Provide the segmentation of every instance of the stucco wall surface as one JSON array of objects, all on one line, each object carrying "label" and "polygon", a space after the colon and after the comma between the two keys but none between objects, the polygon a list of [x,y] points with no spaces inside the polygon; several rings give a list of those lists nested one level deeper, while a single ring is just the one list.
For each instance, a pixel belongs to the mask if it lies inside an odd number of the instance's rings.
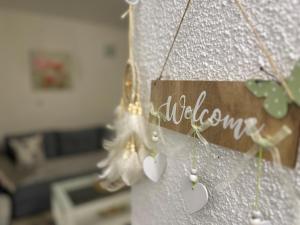
[{"label": "stucco wall surface", "polygon": [[[172,150],[161,146],[161,150],[168,155],[168,167],[162,179],[157,185],[145,179],[133,187],[132,199],[133,207],[133,225],[185,225],[190,224],[213,225],[240,225],[249,224],[249,217],[255,192],[255,161],[253,160],[235,182],[223,193],[216,193],[213,188],[227,176],[234,163],[242,157],[239,153],[217,146],[211,145],[211,154],[200,150],[199,167],[203,180],[210,190],[210,201],[204,209],[192,215],[185,212],[181,191],[181,185],[189,165],[189,152],[193,141],[182,135],[172,132],[165,132],[169,139],[175,143],[189,143],[177,154],[172,154]],[[245,23],[234,4],[231,0],[194,0],[184,22],[165,72],[164,79],[192,80],[244,80],[259,69],[261,64],[268,68],[268,64],[257,47],[253,35]],[[144,100],[148,100],[150,92],[150,82],[158,77],[177,26],[184,9],[186,1],[168,0],[141,0],[135,11],[135,54],[142,79]],[[300,0],[244,0],[244,4],[247,10],[251,15],[262,37],[266,42],[282,71],[287,75],[300,55]],[[267,218],[271,218],[273,225],[291,225],[296,224],[293,218],[292,202],[290,197],[282,188],[277,170],[269,162],[264,165],[264,176],[262,180],[262,196],[261,203],[263,211]],[[300,190],[300,156],[295,170],[286,170],[287,176],[291,176],[296,189]],[[263,74],[258,74],[262,79],[267,77]]]}]

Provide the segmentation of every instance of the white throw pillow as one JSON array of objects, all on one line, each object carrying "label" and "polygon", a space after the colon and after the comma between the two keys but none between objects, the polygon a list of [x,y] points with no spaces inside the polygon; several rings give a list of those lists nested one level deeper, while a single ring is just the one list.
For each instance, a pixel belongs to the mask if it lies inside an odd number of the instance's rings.
[{"label": "white throw pillow", "polygon": [[9,143],[13,150],[16,156],[17,161],[20,165],[28,167],[34,167],[43,162],[45,158],[44,154],[43,143],[43,139],[42,135],[34,135],[29,137],[18,139],[12,139]]}]

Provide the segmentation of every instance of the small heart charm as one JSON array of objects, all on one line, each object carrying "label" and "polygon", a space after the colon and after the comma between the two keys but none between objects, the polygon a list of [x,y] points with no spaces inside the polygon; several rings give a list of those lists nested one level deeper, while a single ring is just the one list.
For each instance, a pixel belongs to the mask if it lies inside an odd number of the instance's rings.
[{"label": "small heart charm", "polygon": [[145,174],[150,180],[154,182],[158,182],[160,179],[165,170],[167,165],[167,161],[166,156],[160,153],[155,156],[156,157],[150,156],[148,156],[144,159],[143,164],[143,169]]},{"label": "small heart charm", "polygon": [[182,189],[182,193],[184,200],[186,209],[189,213],[193,213],[198,211],[200,210],[208,203],[208,199],[209,197],[207,189],[202,183],[198,183],[193,186],[190,180],[186,179],[183,185]]}]

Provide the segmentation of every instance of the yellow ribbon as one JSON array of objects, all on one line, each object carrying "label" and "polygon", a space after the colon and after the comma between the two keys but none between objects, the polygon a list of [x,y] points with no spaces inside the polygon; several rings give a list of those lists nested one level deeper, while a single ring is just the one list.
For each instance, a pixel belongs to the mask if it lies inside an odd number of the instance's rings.
[{"label": "yellow ribbon", "polygon": [[[260,130],[256,127],[255,123],[256,124],[252,118],[251,118],[246,121],[245,120],[246,125],[248,128],[247,133],[251,138],[254,143],[261,148],[266,151],[268,151],[271,153],[273,161],[279,166],[281,166],[282,165],[281,160],[279,149],[278,150],[277,145],[292,133],[291,129],[285,125],[274,135],[273,136],[269,136],[263,137],[260,132]],[[251,154],[257,154],[258,150],[256,147],[256,151]]]},{"label": "yellow ribbon", "polygon": [[[204,123],[200,125],[196,125],[192,118],[191,120],[191,129],[188,134],[194,137],[194,138],[197,137],[205,147],[206,151],[209,151],[209,144],[207,140],[205,139],[201,133],[208,129],[212,124],[212,121],[209,117]],[[192,157],[192,168],[195,169],[196,167],[196,149],[193,148]]]},{"label": "yellow ribbon", "polygon": [[164,122],[167,120],[165,115],[158,110],[159,111],[156,111],[153,104],[151,103],[150,113],[152,117],[153,117],[158,121],[157,125],[160,126],[161,122],[162,119]]}]

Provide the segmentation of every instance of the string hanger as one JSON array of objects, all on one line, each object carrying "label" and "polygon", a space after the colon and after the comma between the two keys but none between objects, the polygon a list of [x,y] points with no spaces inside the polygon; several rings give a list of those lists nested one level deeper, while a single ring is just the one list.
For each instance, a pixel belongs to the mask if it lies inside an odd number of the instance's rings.
[{"label": "string hanger", "polygon": [[[267,47],[266,43],[263,41],[251,18],[247,13],[245,8],[242,4],[240,0],[234,0],[234,1],[238,8],[245,21],[249,26],[251,30],[251,31],[254,35],[257,44],[261,51],[268,61],[271,67],[272,71],[272,76],[275,76],[277,80],[281,83],[286,92],[291,100],[295,99],[290,89],[285,80],[285,78],[281,71],[280,71],[279,67],[276,63],[271,53]],[[263,69],[264,73],[265,72],[267,71]]]},{"label": "string hanger", "polygon": [[128,24],[129,28],[128,35],[128,46],[129,48],[127,66],[127,73],[125,74],[130,74],[130,77],[125,77],[124,80],[124,84],[126,85],[130,92],[130,102],[133,103],[140,103],[140,83],[138,73],[136,66],[133,48],[134,30],[135,30],[134,21],[133,16],[134,18],[134,7],[138,2],[138,0],[132,0],[133,3],[129,2],[128,1],[129,6],[128,10],[120,17],[123,19],[128,16]]},{"label": "string hanger", "polygon": [[177,37],[181,28],[183,22],[185,18],[187,12],[191,4],[192,0],[188,0],[183,14],[180,21],[175,34],[173,40],[169,49],[164,63],[161,70],[159,77],[158,76],[157,80],[161,80],[161,79],[163,75],[163,73],[168,62],[169,58],[174,46],[177,39]]},{"label": "string hanger", "polygon": [[[258,46],[269,63],[271,67],[272,71],[272,73],[267,72],[265,69],[261,67],[261,71],[265,72],[269,75],[272,74],[271,76],[275,77],[282,85],[290,99],[293,100],[295,99],[286,81],[285,82],[285,77],[280,70],[274,59],[274,58],[271,53],[268,49],[267,46],[260,36],[260,35],[253,22],[251,18],[247,13],[245,8],[242,4],[240,0],[234,0],[234,2],[239,10],[244,19],[249,26],[251,30],[251,31],[254,35],[256,42]],[[171,45],[169,49],[164,63],[162,67],[161,71],[157,80],[161,80],[164,71],[167,64],[169,60],[170,55],[173,49],[183,22],[186,16],[187,11],[190,7],[192,0],[188,0],[185,9],[178,26],[173,39]]]}]

